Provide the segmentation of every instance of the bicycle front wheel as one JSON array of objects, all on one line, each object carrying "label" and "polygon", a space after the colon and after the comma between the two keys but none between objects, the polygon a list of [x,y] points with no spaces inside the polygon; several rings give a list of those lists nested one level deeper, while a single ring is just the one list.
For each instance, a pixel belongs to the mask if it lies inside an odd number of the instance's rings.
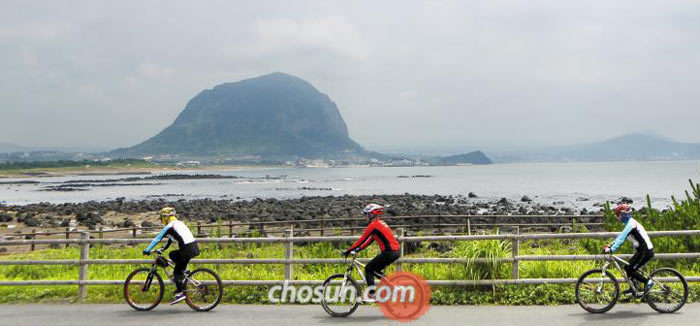
[{"label": "bicycle front wheel", "polygon": [[211,310],[219,304],[222,299],[223,293],[223,285],[219,276],[212,270],[205,268],[199,268],[190,273],[185,282],[185,288],[184,292],[186,296],[186,303],[193,309],[199,311],[207,311]]},{"label": "bicycle front wheel", "polygon": [[578,279],[575,290],[576,298],[580,306],[585,310],[591,313],[604,313],[611,309],[617,302],[619,298],[619,284],[615,277],[608,271],[603,272],[602,269],[594,269],[586,272]]},{"label": "bicycle front wheel", "polygon": [[321,303],[325,311],[330,315],[334,317],[346,317],[353,313],[358,307],[360,303],[360,300],[358,300],[361,295],[360,289],[355,280],[350,277],[346,278],[345,274],[335,274],[326,279],[323,284],[323,295]]},{"label": "bicycle front wheel", "polygon": [[133,308],[138,311],[147,311],[152,309],[160,303],[164,294],[164,283],[161,276],[156,272],[151,272],[151,268],[140,268],[129,274],[124,284],[123,291],[126,302]]},{"label": "bicycle front wheel", "polygon": [[676,270],[669,268],[662,268],[653,272],[650,276],[655,284],[646,296],[646,301],[651,308],[661,313],[672,313],[680,309],[686,302],[688,295],[688,286],[684,277]]}]

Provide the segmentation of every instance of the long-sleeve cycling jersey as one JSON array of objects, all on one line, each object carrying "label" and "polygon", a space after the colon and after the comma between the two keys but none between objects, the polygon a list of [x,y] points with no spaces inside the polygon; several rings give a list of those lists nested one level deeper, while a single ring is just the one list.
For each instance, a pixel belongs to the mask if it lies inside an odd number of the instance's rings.
[{"label": "long-sleeve cycling jersey", "polygon": [[178,220],[174,220],[165,226],[152,241],[149,245],[144,251],[148,253],[166,236],[168,237],[168,242],[164,248],[167,249],[171,244],[174,241],[178,243],[179,248],[184,248],[188,244],[193,243],[196,241],[194,237],[188,227],[182,222]]},{"label": "long-sleeve cycling jersey", "polygon": [[381,251],[385,251],[389,250],[394,251],[399,250],[400,246],[389,226],[383,221],[378,218],[376,218],[368,225],[361,236],[348,250],[349,251],[366,248],[373,241],[377,241]]},{"label": "long-sleeve cycling jersey", "polygon": [[611,249],[613,252],[617,250],[624,243],[625,239],[629,239],[634,247],[637,251],[646,251],[650,249],[653,249],[653,245],[647,233],[642,225],[637,222],[634,218],[628,217],[625,223],[625,226],[623,230],[615,239],[612,244]]}]

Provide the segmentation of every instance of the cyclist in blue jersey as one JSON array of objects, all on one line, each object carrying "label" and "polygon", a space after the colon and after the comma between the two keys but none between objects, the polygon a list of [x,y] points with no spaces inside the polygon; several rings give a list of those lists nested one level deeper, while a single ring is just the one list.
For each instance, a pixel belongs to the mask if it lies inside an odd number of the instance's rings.
[{"label": "cyclist in blue jersey", "polygon": [[161,251],[167,250],[173,242],[177,242],[179,248],[169,253],[169,257],[175,264],[173,274],[176,287],[176,291],[173,300],[169,303],[172,305],[183,301],[186,297],[183,292],[184,288],[183,281],[185,277],[185,272],[188,264],[191,259],[199,255],[199,250],[197,242],[187,226],[176,218],[176,212],[174,208],[170,207],[164,207],[160,212],[161,221],[164,227],[158,234],[144,251],[144,255],[149,255],[153,249],[163,238],[167,236],[168,241]]},{"label": "cyclist in blue jersey", "polygon": [[[637,220],[632,217],[632,209],[630,205],[626,203],[620,203],[613,210],[619,221],[625,224],[623,231],[619,234],[611,244],[603,248],[603,252],[607,254],[617,251],[627,238],[629,239],[636,252],[625,267],[626,274],[633,279],[644,284],[644,295],[646,295],[655,283],[641,274],[638,270],[654,257],[653,245],[645,229]],[[634,294],[634,290],[630,288],[622,293],[629,294]]]}]

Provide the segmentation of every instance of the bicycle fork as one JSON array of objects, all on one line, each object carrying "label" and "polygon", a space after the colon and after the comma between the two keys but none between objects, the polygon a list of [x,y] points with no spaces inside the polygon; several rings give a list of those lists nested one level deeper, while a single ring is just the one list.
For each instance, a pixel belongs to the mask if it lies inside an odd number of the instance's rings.
[{"label": "bicycle fork", "polygon": [[149,291],[151,285],[154,277],[155,271],[156,270],[152,268],[152,269],[149,273],[145,282],[142,288],[142,292],[146,292]]},{"label": "bicycle fork", "polygon": [[603,293],[602,292],[602,289],[605,282],[605,278],[607,277],[606,272],[607,274],[607,270],[610,264],[610,262],[605,262],[607,263],[604,263],[601,269],[601,281],[598,285],[596,289],[596,293],[599,294]]}]

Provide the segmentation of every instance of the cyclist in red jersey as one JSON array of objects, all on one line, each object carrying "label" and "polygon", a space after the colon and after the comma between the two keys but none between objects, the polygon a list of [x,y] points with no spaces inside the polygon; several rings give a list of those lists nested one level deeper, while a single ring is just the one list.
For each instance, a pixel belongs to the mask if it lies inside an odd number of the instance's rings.
[{"label": "cyclist in red jersey", "polygon": [[[343,253],[345,257],[353,252],[357,253],[365,248],[375,240],[379,246],[381,253],[374,258],[366,265],[365,274],[367,286],[373,286],[375,283],[374,277],[376,272],[380,272],[400,257],[400,245],[397,240],[390,227],[380,218],[384,213],[384,207],[376,204],[370,204],[363,209],[363,214],[366,220],[369,224],[364,231],[360,238],[348,249]],[[373,296],[374,289],[369,293]]]}]

